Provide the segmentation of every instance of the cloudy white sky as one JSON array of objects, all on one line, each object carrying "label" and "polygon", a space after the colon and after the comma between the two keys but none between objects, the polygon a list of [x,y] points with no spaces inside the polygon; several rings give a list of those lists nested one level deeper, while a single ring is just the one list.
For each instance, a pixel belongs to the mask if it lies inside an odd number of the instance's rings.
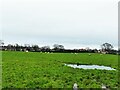
[{"label": "cloudy white sky", "polygon": [[15,44],[15,43],[24,44],[37,44],[41,46],[44,45],[50,45],[50,46],[57,43],[58,44],[62,44],[67,48],[79,48],[84,47],[99,48],[102,43],[107,42],[112,44],[116,47],[117,46],[118,38],[118,0],[2,0],[1,11],[1,23],[0,25],[2,33],[2,39],[6,44],[10,43]]}]

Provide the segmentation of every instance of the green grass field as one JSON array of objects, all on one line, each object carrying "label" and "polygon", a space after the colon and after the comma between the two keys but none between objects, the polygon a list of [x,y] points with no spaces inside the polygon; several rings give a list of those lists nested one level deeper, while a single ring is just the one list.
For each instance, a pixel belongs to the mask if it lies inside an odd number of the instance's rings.
[{"label": "green grass field", "polygon": [[[74,83],[76,82],[78,84],[79,88],[101,88],[102,83],[112,88],[117,87],[118,87],[118,56],[117,55],[113,55],[107,54],[103,55],[92,53],[90,57],[88,54],[89,53],[80,53],[76,55],[75,54],[67,53],[50,53],[30,52],[26,53],[26,52],[5,51],[3,52],[2,53],[2,67],[3,71],[2,76],[2,87],[5,88],[72,88]],[[102,65],[109,66],[113,68],[117,69],[116,71],[100,70],[96,70],[98,69],[93,70],[75,69],[64,65],[64,63],[70,63],[89,64]]]}]

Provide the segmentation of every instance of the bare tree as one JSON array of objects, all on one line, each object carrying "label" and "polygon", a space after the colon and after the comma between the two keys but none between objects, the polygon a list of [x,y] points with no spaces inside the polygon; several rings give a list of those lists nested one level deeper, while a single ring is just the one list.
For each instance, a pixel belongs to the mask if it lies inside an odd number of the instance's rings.
[{"label": "bare tree", "polygon": [[16,51],[20,51],[21,48],[19,44],[18,46],[17,42],[15,45],[15,49]]},{"label": "bare tree", "polygon": [[4,41],[2,40],[0,40],[0,49],[1,51],[4,47]]},{"label": "bare tree", "polygon": [[37,45],[32,45],[33,50],[35,51],[39,51],[39,46]]},{"label": "bare tree", "polygon": [[54,48],[52,49],[59,51],[60,50],[64,50],[64,46],[63,45],[55,44],[53,46]]},{"label": "bare tree", "polygon": [[50,51],[50,46],[43,46],[42,48],[41,46],[41,51]]},{"label": "bare tree", "polygon": [[4,46],[4,41],[2,40],[0,40],[0,46]]},{"label": "bare tree", "polygon": [[12,51],[14,46],[12,44],[8,44],[7,47],[7,49],[11,51],[11,49]]},{"label": "bare tree", "polygon": [[114,46],[109,43],[105,43],[101,45],[102,50],[104,51],[108,51],[112,50],[113,47]]}]

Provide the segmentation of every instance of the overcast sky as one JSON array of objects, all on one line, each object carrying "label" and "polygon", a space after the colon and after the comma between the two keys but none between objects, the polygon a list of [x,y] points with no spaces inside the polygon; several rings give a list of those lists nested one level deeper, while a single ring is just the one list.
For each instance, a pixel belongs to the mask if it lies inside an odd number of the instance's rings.
[{"label": "overcast sky", "polygon": [[58,43],[58,44],[62,44],[67,48],[71,48],[90,47],[94,47],[99,48],[99,47],[102,43],[107,42],[112,44],[116,47],[117,46],[118,38],[118,0],[3,0],[1,1],[2,3],[1,8],[2,12],[1,14],[2,16],[0,24],[1,29],[2,33],[2,41],[3,39],[5,43],[8,43],[31,44],[48,45],[52,45]]}]

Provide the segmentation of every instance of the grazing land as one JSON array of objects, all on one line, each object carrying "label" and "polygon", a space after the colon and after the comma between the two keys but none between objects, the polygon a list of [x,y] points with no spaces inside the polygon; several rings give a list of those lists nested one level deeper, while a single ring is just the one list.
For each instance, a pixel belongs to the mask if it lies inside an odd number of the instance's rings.
[{"label": "grazing land", "polygon": [[[91,55],[88,54],[90,53],[80,53],[76,54],[72,53],[50,53],[30,52],[23,52],[7,51],[3,51],[2,54],[2,79],[2,87],[5,88],[72,88],[74,83],[77,83],[80,89],[81,88],[101,88],[101,85],[104,84],[109,87],[111,88],[115,88],[118,87],[118,56],[116,55],[105,54],[91,53]],[[81,64],[88,65],[86,64],[93,65],[100,65],[109,66],[117,70],[108,71],[110,70],[86,69],[87,70],[82,69],[72,68],[64,65],[65,63],[68,64]]]}]

